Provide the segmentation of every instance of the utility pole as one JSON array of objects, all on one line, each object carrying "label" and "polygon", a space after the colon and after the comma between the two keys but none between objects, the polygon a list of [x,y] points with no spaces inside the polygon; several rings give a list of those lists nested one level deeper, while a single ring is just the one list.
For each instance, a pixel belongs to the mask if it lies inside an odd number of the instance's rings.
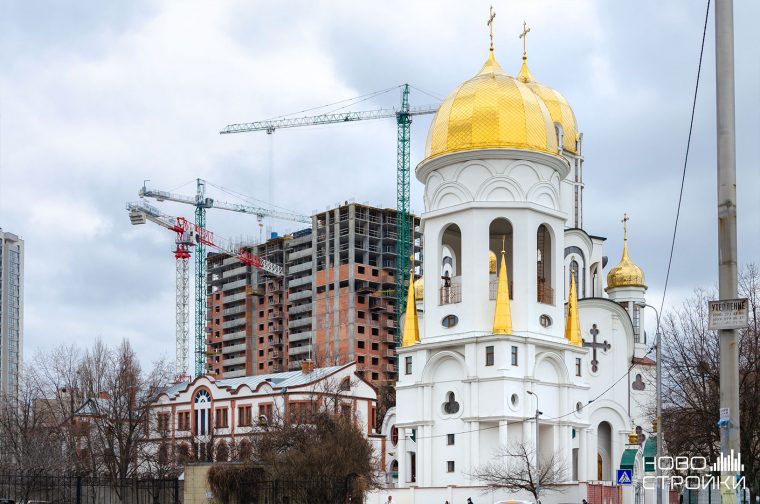
[{"label": "utility pole", "polygon": [[642,309],[648,307],[654,310],[657,318],[655,339],[656,361],[656,421],[657,429],[656,450],[655,473],[657,483],[656,494],[656,504],[663,504],[663,484],[660,478],[661,472],[660,461],[663,455],[664,437],[664,432],[662,418],[662,354],[660,324],[660,314],[656,307],[645,303],[637,305]]},{"label": "utility pole", "polygon": [[[719,299],[724,300],[737,298],[736,182],[735,123],[734,46],[733,23],[733,0],[716,0],[715,5],[717,151],[719,279]],[[720,348],[720,407],[729,409],[727,428],[721,428],[721,446],[726,446],[735,458],[740,452],[740,418],[738,364],[738,342],[736,329],[719,330]],[[723,493],[723,502],[735,502],[736,491]],[[723,473],[723,478],[736,476],[730,473]]]},{"label": "utility pole", "polygon": [[538,402],[538,396],[534,392],[530,390],[526,392],[536,398],[535,425],[535,451],[536,483],[536,494],[538,495],[540,488],[540,467],[539,444],[539,435],[540,431],[539,424],[539,417],[542,412],[540,412]]}]

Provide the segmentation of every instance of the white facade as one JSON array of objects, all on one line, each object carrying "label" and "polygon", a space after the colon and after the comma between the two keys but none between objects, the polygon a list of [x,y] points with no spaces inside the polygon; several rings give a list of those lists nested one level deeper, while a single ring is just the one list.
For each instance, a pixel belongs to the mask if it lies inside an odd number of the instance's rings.
[{"label": "white facade", "polygon": [[[615,288],[605,297],[603,238],[592,236],[582,229],[582,157],[564,154],[554,155],[524,149],[486,148],[446,153],[420,163],[415,174],[424,185],[425,212],[422,216],[424,251],[424,298],[417,303],[420,321],[420,343],[398,349],[399,373],[396,408],[388,413],[382,430],[388,436],[397,428],[397,442],[388,437],[386,468],[397,502],[445,500],[466,487],[476,502],[483,485],[471,476],[473,468],[493,460],[496,446],[522,442],[535,447],[536,436],[535,413],[539,408],[539,454],[546,456],[556,452],[567,465],[567,491],[547,496],[545,502],[580,501],[589,482],[614,480],[625,450],[635,451],[638,467],[642,466],[640,445],[629,444],[629,434],[638,426],[645,435],[651,430],[654,372],[643,332],[643,311],[636,305],[645,302],[643,287]],[[495,274],[489,272],[489,253],[501,254],[503,243],[510,285],[512,333],[493,334]],[[565,337],[565,318],[571,271],[576,275],[582,346],[572,345]]]},{"label": "white facade", "polygon": [[7,393],[14,394],[17,390],[23,365],[23,326],[24,312],[23,308],[24,290],[24,241],[12,233],[4,232],[0,228],[0,395]]},{"label": "white facade", "polygon": [[[152,407],[150,442],[167,442],[181,460],[183,451],[188,454],[196,450],[199,458],[209,460],[236,458],[234,447],[239,451],[247,442],[249,450],[252,436],[264,434],[270,422],[298,417],[314,408],[335,407],[341,412],[352,416],[359,427],[368,437],[373,433],[376,402],[376,393],[373,387],[356,374],[356,363],[347,365],[217,380],[207,375],[174,385],[158,396]],[[207,448],[209,442],[213,445],[214,453],[210,455],[201,452]],[[220,452],[228,455],[219,457]]]}]

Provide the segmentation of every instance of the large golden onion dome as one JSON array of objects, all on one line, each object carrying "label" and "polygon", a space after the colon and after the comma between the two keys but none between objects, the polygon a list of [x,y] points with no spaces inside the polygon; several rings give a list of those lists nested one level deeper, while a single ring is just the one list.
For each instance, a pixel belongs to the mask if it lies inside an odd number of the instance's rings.
[{"label": "large golden onion dome", "polygon": [[435,115],[427,138],[425,154],[426,159],[452,152],[474,149],[493,148],[518,148],[557,154],[558,150],[556,134],[550,113],[540,97],[520,81],[506,74],[496,60],[492,49],[479,73],[456,88],[445,98]]},{"label": "large golden onion dome", "polygon": [[554,89],[538,82],[534,79],[527,65],[527,57],[524,55],[521,69],[516,79],[528,86],[545,104],[550,114],[552,121],[561,125],[563,133],[563,140],[562,144],[563,150],[577,154],[577,142],[579,135],[576,119],[572,109],[564,96]]},{"label": "large golden onion dome", "polygon": [[641,287],[646,288],[644,274],[643,270],[634,263],[629,256],[627,241],[627,222],[628,218],[626,214],[623,220],[624,224],[624,244],[622,256],[620,262],[609,271],[607,278],[607,290],[619,287]]},{"label": "large golden onion dome", "polygon": [[414,281],[414,287],[415,297],[418,302],[424,299],[424,277],[421,277]]}]

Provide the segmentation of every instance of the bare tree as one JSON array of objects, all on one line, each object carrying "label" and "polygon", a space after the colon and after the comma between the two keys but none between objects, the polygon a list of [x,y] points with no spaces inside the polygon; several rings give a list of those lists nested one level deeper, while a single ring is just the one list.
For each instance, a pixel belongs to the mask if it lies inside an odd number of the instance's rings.
[{"label": "bare tree", "polygon": [[539,466],[537,470],[535,463],[536,458],[533,446],[522,442],[498,447],[492,461],[477,467],[472,474],[474,478],[486,484],[489,489],[504,489],[514,492],[524,491],[530,493],[538,503],[540,496],[559,490],[561,484],[565,482],[567,473],[566,466],[557,452],[547,457],[539,457]]},{"label": "bare tree", "polygon": [[[720,434],[716,423],[718,418],[720,385],[719,366],[720,358],[718,333],[708,329],[708,301],[717,298],[716,293],[698,289],[682,305],[665,316],[662,338],[663,342],[664,391],[663,426],[666,450],[673,455],[688,456],[703,456],[715,461],[720,451]],[[742,460],[745,466],[744,474],[748,485],[756,492],[760,492],[760,330],[760,270],[757,265],[751,264],[742,269],[739,280],[740,296],[749,298],[750,323],[748,328],[740,331],[739,339],[741,448]]]}]

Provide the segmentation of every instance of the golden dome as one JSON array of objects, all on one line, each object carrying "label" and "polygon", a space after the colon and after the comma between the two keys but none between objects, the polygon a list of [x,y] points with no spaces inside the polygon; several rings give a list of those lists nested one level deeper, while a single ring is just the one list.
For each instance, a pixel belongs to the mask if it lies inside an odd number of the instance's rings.
[{"label": "golden dome", "polygon": [[520,81],[524,83],[543,101],[547,108],[554,123],[558,123],[562,126],[563,136],[563,150],[577,154],[577,149],[578,131],[576,119],[573,111],[566,99],[556,90],[538,82],[534,79],[527,65],[527,59],[524,55],[522,66],[517,78]]},{"label": "golden dome", "polygon": [[607,278],[607,290],[619,287],[641,287],[646,288],[644,281],[644,275],[643,270],[633,263],[629,256],[627,241],[627,222],[629,219],[626,214],[623,219],[624,229],[624,245],[621,261],[609,271]]},{"label": "golden dome", "polygon": [[420,276],[414,283],[415,297],[418,302],[424,299],[424,277]]},{"label": "golden dome", "polygon": [[489,250],[489,273],[494,274],[497,272],[497,258],[496,254],[492,251]]},{"label": "golden dome", "polygon": [[505,73],[490,50],[488,58],[479,73],[456,88],[445,98],[435,115],[427,139],[425,153],[426,159],[447,153],[472,149],[493,148],[513,148],[534,150],[554,154],[558,152],[556,133],[550,113],[543,101],[523,83]]}]

